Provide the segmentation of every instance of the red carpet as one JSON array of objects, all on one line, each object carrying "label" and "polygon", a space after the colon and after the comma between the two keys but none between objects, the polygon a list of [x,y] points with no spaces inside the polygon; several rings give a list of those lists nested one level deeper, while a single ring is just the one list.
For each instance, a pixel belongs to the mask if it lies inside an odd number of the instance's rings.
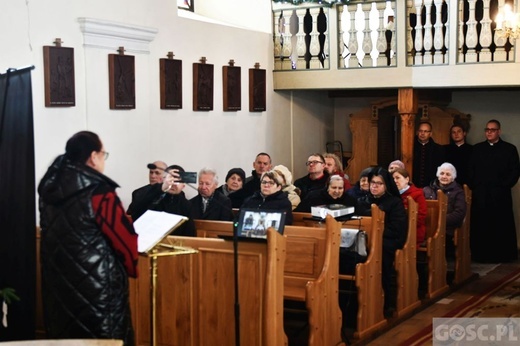
[{"label": "red carpet", "polygon": [[[495,282],[483,292],[472,297],[469,300],[442,316],[436,317],[520,317],[520,268],[508,274],[501,279]],[[432,324],[430,324],[406,340],[399,344],[403,346],[420,345],[432,340]]]}]

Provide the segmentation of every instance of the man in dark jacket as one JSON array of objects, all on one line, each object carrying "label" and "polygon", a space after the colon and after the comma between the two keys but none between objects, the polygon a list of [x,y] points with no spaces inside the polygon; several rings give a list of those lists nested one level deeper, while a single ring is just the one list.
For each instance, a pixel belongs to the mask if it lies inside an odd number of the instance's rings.
[{"label": "man in dark jacket", "polygon": [[432,127],[431,123],[423,121],[419,125],[415,142],[414,141],[413,165],[412,180],[415,186],[422,188],[429,185],[430,182],[436,178],[436,173],[437,169],[445,160],[445,154],[444,147],[436,143],[431,136],[432,134]]},{"label": "man in dark jacket", "polygon": [[306,163],[308,173],[307,175],[296,180],[294,183],[294,185],[301,190],[300,198],[304,200],[308,193],[314,190],[325,189],[327,185],[329,178],[329,174],[326,170],[325,159],[322,154],[316,153],[309,156],[309,157]]},{"label": "man in dark jacket", "polygon": [[129,206],[127,210],[127,214],[132,214],[133,202],[140,199],[148,190],[149,186],[159,183],[160,185],[163,181],[164,170],[165,171],[168,165],[162,161],[156,161],[152,164],[157,168],[149,168],[149,184],[148,184],[137,189],[132,192],[132,201]]},{"label": "man in dark jacket", "polygon": [[191,199],[190,202],[191,211],[190,216],[193,219],[215,220],[226,221],[232,221],[234,218],[232,210],[231,200],[219,191],[215,191],[218,185],[218,178],[215,170],[205,168],[199,172],[198,181],[198,190],[199,194]]},{"label": "man in dark jacket", "polygon": [[468,169],[469,161],[472,152],[473,146],[466,142],[466,137],[467,133],[464,127],[458,123],[450,127],[450,135],[451,139],[450,144],[445,146],[446,162],[450,163],[455,167],[457,174],[456,182],[463,186],[464,184],[468,184]]},{"label": "man in dark jacket", "polygon": [[252,195],[257,191],[260,191],[260,178],[263,173],[271,170],[272,166],[272,163],[270,155],[264,152],[257,154],[257,155],[253,164],[254,169],[251,174],[251,176],[246,179],[243,188],[228,196],[230,197],[233,206],[241,206],[246,198],[250,197]]},{"label": "man in dark jacket", "polygon": [[118,185],[103,174],[105,161],[108,157],[98,136],[92,132],[82,131],[70,138],[66,145],[66,153],[56,158],[38,185],[41,235],[42,294],[45,326],[48,338],[59,339],[93,338],[98,339],[122,339],[126,346],[135,345],[130,313],[128,276],[137,277],[137,235],[115,191]]}]

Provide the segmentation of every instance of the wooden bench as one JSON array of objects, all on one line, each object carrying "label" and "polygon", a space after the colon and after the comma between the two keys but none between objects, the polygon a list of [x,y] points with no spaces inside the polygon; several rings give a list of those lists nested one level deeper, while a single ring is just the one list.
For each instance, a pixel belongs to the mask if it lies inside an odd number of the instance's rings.
[{"label": "wooden bench", "polygon": [[[234,251],[232,242],[218,239],[173,236],[169,236],[162,242],[198,249],[196,254],[158,257],[157,270],[156,318],[157,322],[156,335],[157,343],[161,345],[235,345],[234,302]],[[240,243],[238,250],[240,326],[240,344],[264,346],[288,344],[283,327],[283,268],[285,261],[285,249],[286,239],[273,230],[268,230],[268,242],[264,243],[254,242]],[[146,256],[139,256],[139,279],[130,279],[131,305],[137,345],[150,344],[150,270],[151,258]]]},{"label": "wooden bench", "polygon": [[[299,226],[285,226],[284,234],[287,239],[287,251],[284,272],[284,299],[305,302],[309,317],[309,345],[343,345],[341,334],[342,316],[338,301],[339,246],[340,242],[340,224],[330,217],[326,221],[326,228]],[[195,220],[197,235],[201,237],[213,237],[221,234],[232,235],[232,222]]]},{"label": "wooden bench", "polygon": [[466,205],[466,212],[464,220],[461,226],[455,230],[454,236],[455,254],[455,273],[453,283],[456,285],[460,284],[467,280],[474,275],[471,270],[470,230],[470,220],[472,197],[472,190],[466,185],[464,185],[464,189]]},{"label": "wooden bench", "polygon": [[355,338],[361,339],[369,335],[385,326],[387,322],[383,315],[384,297],[382,286],[382,238],[384,227],[384,212],[379,209],[376,205],[372,205],[371,213],[372,217],[363,217],[358,220],[351,220],[343,223],[341,227],[359,229],[367,232],[368,238],[368,242],[367,246],[368,256],[365,262],[356,265],[355,275],[339,275],[340,280],[354,280],[357,288],[358,311],[357,314],[357,326],[354,335]]},{"label": "wooden bench", "polygon": [[446,220],[447,204],[447,197],[440,189],[437,193],[437,200],[426,200],[427,205],[426,228],[426,241],[425,245],[418,248],[418,262],[423,260],[426,264],[428,273],[427,278],[426,298],[431,299],[435,298],[444,293],[449,289],[446,280],[447,267],[445,251]]},{"label": "wooden bench", "polygon": [[418,297],[418,277],[416,263],[417,250],[416,239],[418,205],[409,195],[408,200],[408,227],[407,240],[402,249],[396,251],[395,260],[395,266],[397,274],[397,316],[401,317],[410,313],[419,306],[421,303]]}]

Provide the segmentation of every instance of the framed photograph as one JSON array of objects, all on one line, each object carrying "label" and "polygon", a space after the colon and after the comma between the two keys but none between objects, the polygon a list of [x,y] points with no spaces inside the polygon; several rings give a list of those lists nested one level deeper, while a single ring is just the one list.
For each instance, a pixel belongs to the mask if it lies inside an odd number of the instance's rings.
[{"label": "framed photograph", "polygon": [[110,109],[135,109],[135,57],[133,56],[117,54],[109,54],[109,83],[110,105]]},{"label": "framed photograph", "polygon": [[193,63],[193,111],[208,111],[213,110],[213,98],[214,76],[214,65],[210,64],[202,63]]},{"label": "framed photograph", "polygon": [[74,63],[74,48],[51,46],[43,46],[44,66],[45,96],[45,107],[70,107],[75,106],[75,86]]},{"label": "framed photograph", "polygon": [[259,112],[266,111],[266,69],[253,68],[255,69],[249,69],[249,112]]},{"label": "framed photograph", "polygon": [[234,66],[223,66],[223,111],[236,111],[241,110],[241,68]]},{"label": "framed photograph", "polygon": [[173,59],[160,59],[160,109],[182,109],[182,61]]},{"label": "framed photograph", "polygon": [[260,238],[267,239],[267,229],[271,227],[275,229],[278,233],[283,234],[285,223],[285,212],[270,210],[251,209],[243,208],[240,211],[239,219],[237,229],[237,237],[254,238]]}]

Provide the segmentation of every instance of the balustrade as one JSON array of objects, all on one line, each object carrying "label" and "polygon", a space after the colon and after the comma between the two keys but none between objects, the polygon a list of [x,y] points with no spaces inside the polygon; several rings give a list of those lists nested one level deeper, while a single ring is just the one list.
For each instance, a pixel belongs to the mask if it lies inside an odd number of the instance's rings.
[{"label": "balustrade", "polygon": [[[365,1],[353,0],[344,5],[340,4],[333,6],[325,4],[302,5],[298,6],[277,3],[273,8],[274,23],[274,48],[275,70],[294,70],[329,69],[331,65],[330,46],[338,44],[337,62],[333,59],[332,64],[337,64],[337,69],[347,69],[397,66],[397,54],[405,54],[406,66],[462,64],[469,63],[514,62],[514,39],[500,37],[495,31],[496,24],[494,20],[499,10],[506,2],[516,8],[516,1],[510,0],[445,0]],[[405,6],[406,19],[404,24],[396,14],[399,6]],[[453,56],[457,61],[449,61],[450,45],[458,50]],[[396,47],[399,35],[404,35],[405,47]],[[450,44],[450,23],[455,23],[451,34],[458,33]],[[331,42],[331,31],[337,31],[337,42]]]}]

